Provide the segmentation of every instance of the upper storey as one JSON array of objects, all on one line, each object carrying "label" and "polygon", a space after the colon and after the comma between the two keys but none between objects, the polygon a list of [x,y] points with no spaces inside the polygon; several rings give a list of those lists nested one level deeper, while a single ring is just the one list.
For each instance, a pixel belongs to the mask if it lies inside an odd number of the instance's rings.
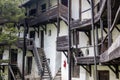
[{"label": "upper storey", "polygon": [[57,19],[58,15],[62,17],[60,18],[65,18],[66,21],[67,13],[67,9],[68,1],[66,0],[61,0],[58,4],[58,1],[56,0],[29,0],[29,1],[25,3],[22,5],[20,6],[25,7],[26,11],[26,16],[30,18],[28,22],[29,22],[29,26],[32,26],[40,24],[45,24],[49,22],[53,22],[58,20]]}]

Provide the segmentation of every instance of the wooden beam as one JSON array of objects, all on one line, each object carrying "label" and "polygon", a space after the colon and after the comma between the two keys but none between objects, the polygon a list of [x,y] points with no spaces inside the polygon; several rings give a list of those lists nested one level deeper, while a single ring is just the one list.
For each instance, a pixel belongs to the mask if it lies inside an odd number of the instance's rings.
[{"label": "wooden beam", "polygon": [[65,52],[64,50],[63,52],[66,57],[67,59],[68,57],[68,56]]},{"label": "wooden beam", "polygon": [[59,26],[55,23],[52,23],[54,24],[57,29],[58,27]]},{"label": "wooden beam", "polygon": [[81,0],[79,0],[79,19],[81,22],[81,15],[82,17],[81,12],[82,7]]},{"label": "wooden beam", "polygon": [[116,25],[116,29],[120,32],[120,30]]},{"label": "wooden beam", "polygon": [[91,66],[92,65],[86,65],[86,68],[83,64],[82,67],[89,73],[90,77],[92,73]]},{"label": "wooden beam", "polygon": [[91,13],[92,19],[91,20],[92,32],[93,40],[94,52],[94,72],[95,74],[94,79],[97,80],[98,76],[97,71],[97,64],[96,53],[95,40],[95,34],[94,30],[95,26],[94,13],[94,0],[91,0],[91,5],[90,3],[91,6],[91,10],[92,8]]},{"label": "wooden beam", "polygon": [[45,26],[41,25],[41,27],[43,30],[43,32],[44,30],[46,35],[47,33],[47,25],[43,25]]},{"label": "wooden beam", "polygon": [[[119,20],[120,14],[120,7],[119,7],[115,16],[114,20],[112,24],[112,28],[111,26],[110,31],[111,33]],[[109,34],[108,33],[102,41],[103,43],[105,41]]]},{"label": "wooden beam", "polygon": [[117,79],[119,79],[119,69],[118,65],[114,65],[112,66],[108,65],[108,66],[116,76]]},{"label": "wooden beam", "polygon": [[103,28],[103,30],[107,35],[107,32],[105,28]]},{"label": "wooden beam", "polygon": [[72,11],[71,7],[72,9],[71,2],[73,0],[68,0],[68,43],[69,41],[68,45],[69,49],[68,47],[68,73],[69,71],[68,76],[68,80],[72,80],[72,74],[71,76],[72,72],[71,70],[71,66],[72,62],[71,64],[72,59],[71,61],[72,57],[71,44],[71,29],[70,31],[71,27],[71,9]]},{"label": "wooden beam", "polygon": [[108,29],[108,47],[110,47],[112,43],[112,33],[110,31],[111,26],[112,22],[112,17],[111,4],[111,0],[107,0],[107,17]]}]

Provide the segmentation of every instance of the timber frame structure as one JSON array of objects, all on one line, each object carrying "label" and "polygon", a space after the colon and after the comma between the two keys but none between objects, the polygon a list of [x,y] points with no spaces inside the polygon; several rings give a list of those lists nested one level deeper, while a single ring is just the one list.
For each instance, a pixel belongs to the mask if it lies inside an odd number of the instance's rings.
[{"label": "timber frame structure", "polygon": [[[71,80],[71,57],[73,56],[75,60],[75,62],[78,66],[82,66],[90,75],[92,74],[91,70],[91,66],[94,65],[95,69],[95,80],[97,80],[97,65],[101,64],[100,63],[105,66],[108,66],[115,74],[118,79],[119,77],[119,72],[118,67],[120,63],[119,58],[120,56],[119,54],[120,50],[117,49],[116,54],[111,53],[110,55],[107,55],[108,56],[111,58],[106,61],[103,57],[107,56],[106,55],[104,52],[104,44],[107,40],[108,49],[111,46],[112,42],[112,32],[115,27],[120,33],[120,30],[116,25],[120,23],[120,1],[118,0],[101,0],[96,4],[95,5],[93,0],[87,0],[91,7],[90,9],[83,11],[81,11],[81,0],[79,0],[79,13],[80,15],[78,20],[73,20],[71,17],[71,10],[72,12],[71,5],[71,0],[68,0],[68,7],[65,6],[61,4],[59,0],[56,6],[50,7],[49,8],[49,9],[33,18],[28,18],[27,21],[28,27],[34,27],[35,30],[39,32],[39,30],[38,26],[41,26],[46,33],[47,26],[45,25],[48,23],[53,23],[57,29],[57,51],[62,51],[68,59],[69,67],[69,78],[67,79]],[[88,37],[89,41],[90,47],[93,47],[94,49],[94,56],[90,57],[80,57],[73,54],[74,53],[78,53],[78,32],[84,32]],[[65,36],[59,37],[60,27],[60,21],[63,20],[66,24],[68,27],[68,36]],[[90,19],[83,21],[81,20],[82,14],[83,13],[91,10],[91,19]],[[72,49],[71,41],[71,32],[73,32],[75,33],[74,42],[76,46],[74,51],[73,47]],[[98,29],[102,30],[101,31],[101,41],[98,40]],[[27,5],[31,4],[32,0],[31,1],[21,6],[25,7]],[[106,32],[106,36],[104,38],[103,36],[103,32]],[[24,20],[23,22],[21,21],[20,25],[24,24]],[[112,56],[118,55],[119,55],[119,56],[118,58]],[[80,48],[90,48],[87,46],[83,47]],[[93,39],[93,43],[92,43],[91,39]],[[107,32],[106,30],[105,28],[107,28]],[[97,33],[95,36],[95,32]],[[114,5],[112,3],[113,1]],[[65,53],[66,51],[67,53],[67,54]],[[93,37],[90,36],[92,35]],[[96,10],[97,8],[97,12]]]},{"label": "timber frame structure", "polygon": [[[37,31],[39,34],[39,26],[42,27],[45,32],[46,32],[47,28],[47,23],[52,23],[57,29],[57,43],[56,41],[57,47],[56,51],[62,51],[68,59],[69,69],[69,78],[67,79],[71,80],[71,60],[73,55],[75,62],[78,66],[82,66],[90,75],[90,77],[92,73],[91,70],[91,66],[94,65],[95,69],[95,80],[97,80],[97,65],[101,64],[100,63],[105,66],[108,66],[115,74],[118,79],[119,77],[119,71],[120,71],[118,67],[120,64],[120,46],[117,47],[119,48],[114,49],[108,56],[106,51],[105,53],[104,50],[104,44],[107,40],[108,49],[112,44],[112,32],[115,27],[120,33],[120,28],[115,25],[120,24],[120,1],[118,0],[100,0],[95,6],[94,1],[95,0],[87,0],[91,7],[91,8],[82,12],[81,9],[81,0],[79,0],[79,11],[80,17],[79,15],[79,20],[73,20],[71,17],[71,10],[72,12],[71,5],[71,0],[68,0],[68,7],[65,6],[61,4],[59,0],[56,6],[50,7],[44,12],[33,17],[27,18],[19,23],[21,25],[19,26],[24,26],[24,51],[23,49],[24,55],[22,56],[25,57],[27,45],[26,47],[26,35],[29,28],[29,27],[33,27],[35,31]],[[77,37],[79,32],[83,32],[88,36],[90,47],[93,47],[94,49],[94,56],[88,57],[83,57],[75,55],[79,52],[78,51],[78,37]],[[60,37],[59,35],[60,29],[60,21],[62,20],[65,22],[68,27],[68,36],[64,36]],[[83,13],[91,10],[91,19],[90,19],[83,21],[81,20],[82,14]],[[73,32],[75,33],[75,37],[73,39],[76,46],[75,48],[72,47],[71,40],[71,33]],[[98,29],[102,30],[101,31],[101,41],[98,40]],[[31,0],[26,3],[22,5],[22,7],[26,7],[27,5],[31,4],[33,0]],[[24,69],[22,71],[22,80],[24,80]],[[106,36],[104,38],[103,35],[104,30],[106,32]],[[23,68],[24,68],[25,60],[23,57]],[[82,48],[90,48],[87,46],[83,47],[79,47]],[[114,1],[114,5],[110,4]],[[95,30],[97,34],[95,36],[95,32],[94,32]],[[91,38],[93,40],[93,44],[91,40]],[[96,12],[96,8],[98,9]],[[105,28],[107,28],[107,32],[106,30]],[[109,56],[109,58],[105,59]],[[67,53],[67,54],[65,53],[66,51]],[[93,37],[90,36],[92,35]],[[99,10],[98,8],[99,6]],[[74,54],[75,52],[76,54]],[[35,0],[36,1],[38,0]]]}]

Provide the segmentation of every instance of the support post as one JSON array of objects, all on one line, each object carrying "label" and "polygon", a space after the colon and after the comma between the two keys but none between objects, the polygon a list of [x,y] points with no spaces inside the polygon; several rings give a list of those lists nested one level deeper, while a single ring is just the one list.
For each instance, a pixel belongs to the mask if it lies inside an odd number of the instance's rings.
[{"label": "support post", "polygon": [[68,0],[68,40],[69,44],[67,45],[69,45],[68,52],[68,72],[69,72],[68,76],[68,80],[71,80],[71,32],[70,28],[71,16],[71,0]]},{"label": "support post", "polygon": [[98,76],[97,78],[97,65],[96,60],[97,62],[96,57],[96,51],[95,42],[95,38],[94,27],[95,29],[94,20],[94,0],[91,0],[91,10],[92,8],[91,12],[92,20],[91,19],[92,26],[92,30],[93,40],[94,52],[94,74],[95,72],[94,80],[97,80]]},{"label": "support post", "polygon": [[111,26],[112,22],[112,18],[111,14],[112,16],[111,11],[111,0],[107,0],[107,13],[108,17],[107,15],[108,27],[108,47],[110,47],[112,42],[112,33],[110,31]]},{"label": "support post", "polygon": [[79,19],[81,22],[81,13],[82,15],[81,10],[81,5],[82,7],[81,2],[81,0],[79,0]]},{"label": "support post", "polygon": [[22,66],[22,80],[25,80],[24,75],[25,74],[24,69],[25,65],[25,61],[26,49],[27,51],[26,46],[26,39],[28,27],[27,23],[27,19],[25,19],[24,28],[24,36],[23,49],[23,53]]},{"label": "support post", "polygon": [[94,27],[96,28],[96,55],[99,55],[99,51],[98,40],[98,36],[99,38],[98,33],[98,26]]},{"label": "support post", "polygon": [[57,20],[57,38],[59,36],[60,30],[60,18],[59,20],[60,12],[60,0],[58,0],[57,3],[58,7],[58,11]]},{"label": "support post", "polygon": [[101,53],[103,53],[103,41],[102,43],[103,37],[103,21],[104,20],[100,19],[100,23],[101,33]]}]

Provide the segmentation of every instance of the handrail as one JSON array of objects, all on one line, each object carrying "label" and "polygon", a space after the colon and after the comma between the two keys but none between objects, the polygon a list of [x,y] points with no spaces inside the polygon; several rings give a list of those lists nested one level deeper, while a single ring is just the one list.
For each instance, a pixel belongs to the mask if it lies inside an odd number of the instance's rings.
[{"label": "handrail", "polygon": [[40,66],[41,73],[43,71],[42,62],[41,64],[40,55],[39,56],[38,51],[35,45],[35,41],[31,40],[33,41],[33,47],[35,51],[32,52],[35,52],[34,56],[35,54],[37,58],[38,56],[37,60],[38,58]]},{"label": "handrail", "polygon": [[[116,23],[118,22],[118,18],[120,17],[117,16],[120,16],[120,5],[117,11],[116,15],[111,28],[110,27],[110,32],[112,32],[114,28]],[[108,36],[108,33],[102,41],[102,43],[105,41]]]},{"label": "handrail", "polygon": [[14,80],[16,80],[15,76],[12,69],[10,65],[8,65],[10,71]]},{"label": "handrail", "polygon": [[[54,5],[54,6],[49,7],[46,9],[41,10],[40,12],[41,13],[36,16],[39,16],[44,13],[45,13],[50,10],[58,7],[58,5]],[[44,11],[46,12],[43,12]]]},{"label": "handrail", "polygon": [[[48,69],[49,75],[51,79],[50,80],[52,79],[50,68],[48,62],[45,63],[48,65],[46,65]],[[46,59],[46,54],[44,52],[43,54]]]},{"label": "handrail", "polygon": [[[90,8],[87,9],[81,12],[82,13],[84,13],[92,9]],[[94,9],[98,6],[99,2],[95,4]]]}]

